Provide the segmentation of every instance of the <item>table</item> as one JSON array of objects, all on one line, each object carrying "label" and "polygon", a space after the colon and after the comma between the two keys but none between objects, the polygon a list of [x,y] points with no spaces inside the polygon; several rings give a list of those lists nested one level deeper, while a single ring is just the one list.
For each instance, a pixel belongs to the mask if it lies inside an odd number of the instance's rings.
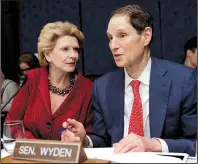
[{"label": "table", "polygon": [[[11,159],[9,156],[11,155],[9,154],[3,149],[1,151],[1,163],[39,163],[41,162],[36,162],[24,160],[17,160]],[[110,161],[106,160],[92,159],[90,159],[95,157],[93,156],[91,156],[90,152],[93,150],[88,151],[87,150],[89,150],[89,148],[84,150],[86,150],[86,151],[89,159],[84,162],[85,163],[110,163]],[[197,163],[197,158],[195,157],[189,157],[187,161],[187,163]],[[107,149],[108,148],[104,148],[103,151]],[[98,150],[96,148],[94,149]],[[96,152],[98,154],[97,150]]]},{"label": "table", "polygon": [[[8,153],[3,149],[1,149],[1,163],[42,163],[38,161],[36,161],[22,160],[20,160],[12,159],[9,153]],[[85,163],[110,163],[110,161],[97,159],[89,159],[85,161],[83,162]]]},{"label": "table", "polygon": [[[8,157],[5,157],[1,159],[1,163],[42,163],[38,161],[21,160],[18,160],[14,159],[10,156],[6,156]],[[97,159],[87,159],[87,160],[82,163],[110,163],[110,161]]]}]

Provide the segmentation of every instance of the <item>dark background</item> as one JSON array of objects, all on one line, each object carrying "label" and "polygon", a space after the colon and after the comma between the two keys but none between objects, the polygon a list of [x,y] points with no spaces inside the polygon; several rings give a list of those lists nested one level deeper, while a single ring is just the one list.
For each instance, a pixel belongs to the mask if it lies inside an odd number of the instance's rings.
[{"label": "dark background", "polygon": [[78,69],[86,76],[99,76],[108,72],[116,68],[108,46],[108,40],[106,35],[106,31],[110,13],[117,8],[129,4],[137,4],[148,10],[152,15],[154,22],[154,36],[151,48],[151,56],[153,56],[173,61],[178,63],[182,63],[184,56],[183,46],[186,41],[197,33],[197,0],[21,0],[19,1],[2,1],[2,10],[1,17],[2,21],[1,25],[2,43],[2,49],[1,66],[3,70],[7,71],[11,79],[16,79],[16,70],[17,60],[20,54],[21,53],[27,51],[37,52],[37,39],[42,28],[46,23],[56,21],[70,21],[79,27],[83,32],[85,36],[84,49],[80,56],[80,60],[78,64]]}]

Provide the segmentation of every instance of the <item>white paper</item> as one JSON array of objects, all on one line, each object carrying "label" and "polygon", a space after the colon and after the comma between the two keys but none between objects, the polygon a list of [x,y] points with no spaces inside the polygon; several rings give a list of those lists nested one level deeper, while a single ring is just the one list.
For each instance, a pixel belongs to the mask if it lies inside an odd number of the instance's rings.
[{"label": "white paper", "polygon": [[[86,148],[85,151],[88,158],[92,158],[92,159],[96,158],[99,159],[108,160],[113,162],[122,163],[185,163],[181,159],[174,157],[161,156],[151,152],[138,152],[120,153],[114,153],[113,150],[115,149],[111,148]],[[163,154],[162,152],[161,154]]]},{"label": "white paper", "polygon": [[[121,154],[112,155],[113,153],[113,148],[84,148],[85,152],[88,158],[90,158],[94,159],[94,158],[107,160],[120,163],[126,163],[124,162],[131,163],[175,163],[173,162],[179,163],[184,163],[184,161],[182,162],[180,159],[172,157],[166,157],[166,159],[162,158],[164,157],[157,156],[156,158],[156,154],[153,158],[153,155],[156,153],[130,153],[134,155],[131,155],[128,153],[126,154],[128,155],[119,155]],[[197,163],[197,159],[194,157],[189,157],[187,161],[187,163]],[[11,154],[7,153],[3,148],[1,151],[1,158],[3,158],[10,155]],[[128,157],[129,155],[130,155],[130,157]],[[179,154],[181,153],[176,153]],[[170,154],[172,154],[171,152]],[[132,158],[134,159],[131,159]]]},{"label": "white paper", "polygon": [[187,161],[187,163],[197,163],[197,158],[195,157],[189,157]]}]

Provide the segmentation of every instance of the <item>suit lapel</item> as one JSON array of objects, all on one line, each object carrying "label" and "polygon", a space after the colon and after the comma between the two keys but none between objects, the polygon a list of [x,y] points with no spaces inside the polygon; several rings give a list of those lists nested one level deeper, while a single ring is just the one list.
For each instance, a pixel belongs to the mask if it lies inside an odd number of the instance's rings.
[{"label": "suit lapel", "polygon": [[48,113],[51,115],[51,106],[49,93],[48,86],[48,79],[47,72],[46,68],[42,68],[41,71],[41,75],[38,87],[39,90],[42,98],[43,100],[43,102]]},{"label": "suit lapel", "polygon": [[169,95],[171,83],[171,80],[166,76],[167,72],[167,69],[157,60],[159,59],[152,58],[152,62],[150,80],[150,92],[149,111],[150,125],[150,129],[151,137],[161,137],[161,135],[164,123],[166,113],[168,102]]},{"label": "suit lapel", "polygon": [[116,136],[117,142],[121,139],[123,138],[124,130],[124,73],[123,69],[119,69],[119,71],[115,73],[113,78],[111,79],[110,80],[109,86],[106,88],[109,88],[107,94],[107,99],[109,110],[109,118],[111,119],[112,125],[113,135]]}]

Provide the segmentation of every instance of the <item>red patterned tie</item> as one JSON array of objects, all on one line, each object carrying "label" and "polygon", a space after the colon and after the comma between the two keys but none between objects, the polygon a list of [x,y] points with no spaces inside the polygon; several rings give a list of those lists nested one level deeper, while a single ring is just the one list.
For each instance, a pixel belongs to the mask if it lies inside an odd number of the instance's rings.
[{"label": "red patterned tie", "polygon": [[134,100],[132,108],[129,125],[128,134],[133,133],[134,133],[140,136],[144,136],[143,126],[143,122],[142,105],[141,98],[139,92],[140,81],[136,80],[133,80],[131,83],[131,84],[133,91],[134,96]]}]

